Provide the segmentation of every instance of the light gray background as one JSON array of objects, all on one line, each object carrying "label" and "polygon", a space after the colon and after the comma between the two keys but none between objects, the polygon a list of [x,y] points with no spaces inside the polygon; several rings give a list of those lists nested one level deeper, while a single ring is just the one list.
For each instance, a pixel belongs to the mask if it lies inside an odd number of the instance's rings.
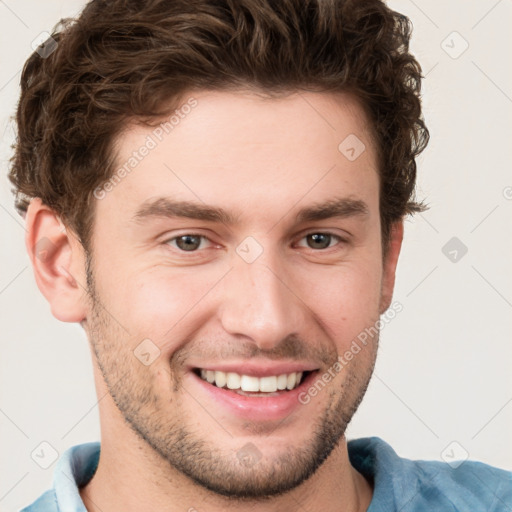
[{"label": "light gray background", "polygon": [[[419,198],[426,198],[432,209],[406,222],[406,235],[398,270],[395,297],[405,308],[383,331],[377,368],[364,401],[349,428],[348,438],[376,435],[389,442],[402,457],[452,461],[465,456],[512,470],[512,374],[510,370],[512,358],[512,239],[511,110],[512,106],[511,35],[511,0],[451,1],[394,0],[389,5],[410,17],[414,25],[412,48],[424,69],[424,112],[432,137],[425,154],[419,158]],[[0,369],[0,511],[10,511],[27,504],[50,486],[54,465],[42,470],[30,455],[45,440],[60,454],[71,445],[99,439],[99,424],[90,358],[85,336],[79,326],[57,322],[37,288],[25,249],[23,222],[15,212],[6,175],[14,133],[9,119],[17,102],[20,71],[31,50],[31,43],[42,31],[49,31],[60,17],[77,14],[85,2],[74,0],[0,0],[0,157],[1,164],[0,209],[0,308],[1,334]],[[441,250],[455,236],[469,251],[453,263]],[[467,41],[469,48],[459,56]]]}]

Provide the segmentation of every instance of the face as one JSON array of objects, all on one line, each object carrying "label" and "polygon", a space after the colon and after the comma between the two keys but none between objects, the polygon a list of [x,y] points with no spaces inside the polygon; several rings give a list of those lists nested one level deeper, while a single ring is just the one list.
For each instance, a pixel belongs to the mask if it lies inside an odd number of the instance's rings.
[{"label": "face", "polygon": [[[153,452],[173,468],[214,492],[231,497],[263,497],[289,491],[312,475],[339,442],[366,389],[375,362],[377,336],[370,340],[350,361],[339,362],[359,334],[376,323],[387,304],[390,275],[382,261],[376,154],[361,107],[347,96],[310,93],[269,100],[251,94],[203,91],[192,95],[197,103],[165,137],[153,127],[131,125],[117,140],[119,168],[133,157],[130,173],[98,192],[88,278],[92,300],[85,325],[106,386],[123,418]],[[338,148],[347,137],[352,144]]]}]

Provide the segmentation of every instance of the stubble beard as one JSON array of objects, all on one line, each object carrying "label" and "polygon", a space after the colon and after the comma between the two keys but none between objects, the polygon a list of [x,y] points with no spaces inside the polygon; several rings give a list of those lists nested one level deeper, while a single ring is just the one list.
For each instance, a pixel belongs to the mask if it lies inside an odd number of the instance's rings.
[{"label": "stubble beard", "polygon": [[[281,495],[299,486],[313,475],[332,452],[342,438],[367,389],[374,368],[378,336],[375,337],[371,364],[362,365],[352,364],[342,369],[348,373],[341,388],[327,387],[318,395],[329,394],[326,408],[321,417],[315,420],[309,442],[298,448],[289,447],[276,453],[272,458],[264,457],[254,461],[241,460],[237,457],[236,450],[223,448],[214,444],[215,433],[207,440],[208,433],[196,431],[179,411],[179,400],[190,396],[184,390],[180,379],[169,369],[173,382],[168,391],[174,391],[174,397],[162,397],[154,390],[154,381],[148,378],[148,369],[134,357],[133,352],[125,347],[122,341],[127,335],[109,316],[96,292],[91,264],[88,257],[87,278],[92,314],[87,323],[89,340],[108,391],[125,421],[138,437],[152,449],[170,468],[170,476],[175,469],[206,490],[235,501],[261,501]],[[172,416],[161,412],[166,410],[170,401],[174,404],[176,413]],[[265,437],[261,436],[261,444],[265,444]]]}]

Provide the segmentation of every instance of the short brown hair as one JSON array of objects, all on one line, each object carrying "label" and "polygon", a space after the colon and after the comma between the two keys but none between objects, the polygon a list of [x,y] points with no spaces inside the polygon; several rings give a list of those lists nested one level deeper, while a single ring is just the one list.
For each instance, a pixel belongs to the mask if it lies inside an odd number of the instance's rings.
[{"label": "short brown hair", "polygon": [[15,188],[17,209],[23,213],[32,197],[39,197],[49,206],[76,232],[86,249],[90,240],[94,216],[94,189],[111,177],[115,164],[113,144],[127,120],[149,120],[162,115],[191,89],[225,90],[249,88],[271,95],[302,91],[349,92],[358,99],[369,116],[379,156],[380,190],[380,210],[383,243],[388,240],[392,223],[407,214],[423,210],[425,206],[413,200],[416,177],[416,157],[427,145],[429,134],[422,118],[420,98],[421,68],[409,51],[411,24],[406,17],[391,10],[381,0],[91,0],[77,20],[62,20],[51,35],[58,45],[48,57],[36,50],[26,62],[21,79],[21,95],[17,111],[18,136],[9,177]]}]

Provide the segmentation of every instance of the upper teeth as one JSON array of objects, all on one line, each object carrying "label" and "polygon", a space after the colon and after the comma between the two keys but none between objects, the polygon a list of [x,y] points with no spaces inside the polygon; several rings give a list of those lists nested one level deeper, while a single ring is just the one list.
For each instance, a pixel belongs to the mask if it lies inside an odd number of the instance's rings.
[{"label": "upper teeth", "polygon": [[294,372],[287,374],[283,374],[276,376],[268,376],[259,378],[254,376],[244,375],[233,372],[228,372],[208,370],[201,369],[201,378],[221,388],[224,387],[233,390],[241,389],[242,391],[255,392],[275,392],[278,390],[291,390],[298,386],[302,378],[303,372]]}]

